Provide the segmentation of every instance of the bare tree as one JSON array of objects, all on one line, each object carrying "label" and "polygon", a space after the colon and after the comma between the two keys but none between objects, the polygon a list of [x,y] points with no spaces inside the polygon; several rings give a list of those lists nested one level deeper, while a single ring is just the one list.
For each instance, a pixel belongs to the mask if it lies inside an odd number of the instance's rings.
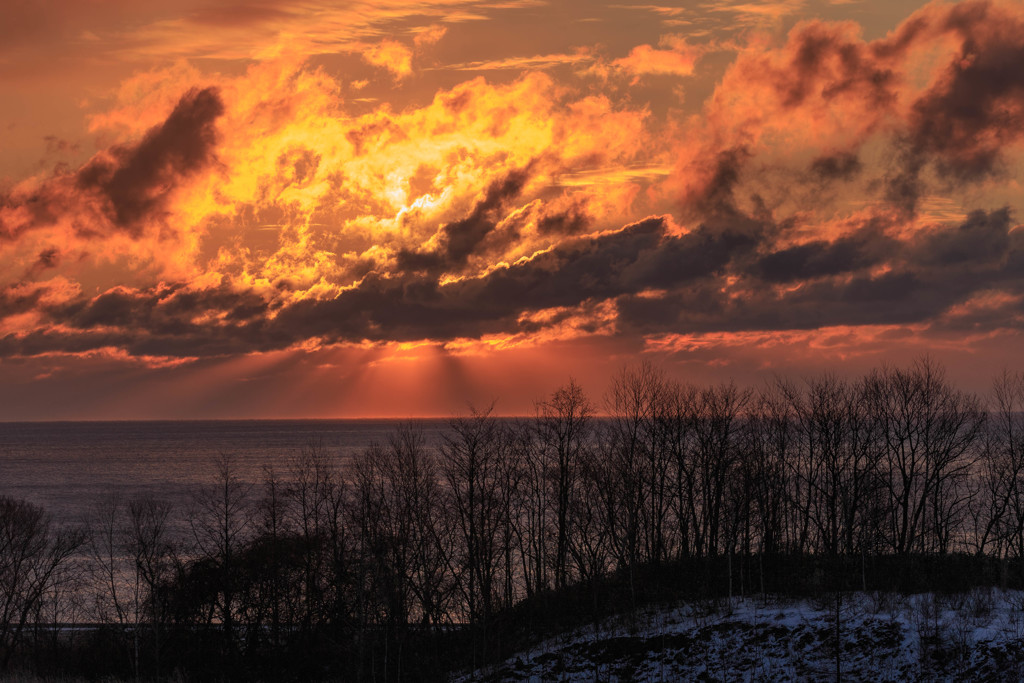
[{"label": "bare tree", "polygon": [[598,450],[590,449],[584,455],[579,464],[578,489],[578,501],[570,518],[569,551],[574,561],[577,576],[583,581],[593,581],[611,569],[611,527],[607,522],[608,513],[605,492],[609,487],[609,471]]},{"label": "bare tree", "polygon": [[440,447],[440,468],[447,487],[451,520],[458,530],[460,541],[457,578],[466,606],[466,615],[471,622],[481,620],[485,625],[492,613],[496,575],[500,553],[499,546],[502,508],[499,487],[499,448],[502,440],[501,427],[492,415],[493,404],[484,410],[472,409],[469,417],[457,417],[450,421],[451,434],[446,435]]},{"label": "bare tree", "polygon": [[269,465],[263,467],[263,494],[258,503],[259,532],[268,547],[266,573],[267,578],[264,611],[269,612],[266,616],[270,622],[270,641],[276,647],[280,646],[282,633],[283,619],[294,617],[295,610],[287,608],[289,589],[289,579],[285,551],[285,544],[290,532],[287,486],[273,466]]},{"label": "bare tree", "polygon": [[[178,560],[169,527],[173,506],[168,502],[146,497],[139,497],[131,500],[128,505],[127,549],[134,567],[135,601],[141,600],[141,609],[136,608],[135,613],[144,613],[153,641],[153,651],[156,677],[160,677],[163,630],[168,618],[168,609],[162,588],[171,579]],[[135,635],[136,649],[138,648],[138,635]]]},{"label": "bare tree", "polygon": [[714,556],[724,550],[733,552],[737,538],[723,534],[726,508],[730,502],[727,496],[730,480],[736,472],[743,435],[741,420],[752,397],[752,391],[741,390],[731,383],[703,389],[698,396],[695,422],[694,422],[696,457],[695,491],[698,502],[693,506],[698,516],[693,520],[696,545],[699,555]]},{"label": "bare tree", "polygon": [[30,617],[37,613],[48,592],[54,589],[61,576],[61,570],[85,542],[85,532],[79,529],[55,528],[51,519],[42,508],[26,501],[0,496],[0,670],[8,668],[24,636]]},{"label": "bare tree", "polygon": [[841,498],[841,528],[845,531],[840,550],[848,554],[860,553],[862,558],[869,552],[877,552],[882,542],[880,531],[883,524],[884,493],[883,460],[885,443],[880,421],[870,408],[870,391],[866,382],[862,380],[851,386],[847,393],[845,412],[846,419],[845,430],[843,485],[840,490]]},{"label": "bare tree", "polygon": [[403,424],[389,436],[387,446],[372,446],[354,460],[354,495],[352,509],[364,560],[369,561],[366,578],[385,619],[392,629],[402,629],[414,619],[424,624],[438,623],[444,618],[447,603],[445,572],[447,560],[438,530],[443,523],[437,469],[433,455],[427,448],[422,431],[411,424]]},{"label": "bare tree", "polygon": [[526,478],[526,473],[522,460],[525,452],[520,441],[522,423],[504,423],[499,434],[497,471],[500,517],[498,547],[501,555],[500,570],[500,590],[496,596],[496,604],[502,608],[510,607],[518,600],[527,578],[519,571],[523,559],[520,554],[522,530],[523,490]]},{"label": "bare tree", "polygon": [[978,468],[975,473],[976,494],[972,504],[972,517],[974,521],[972,539],[976,551],[980,554],[992,545],[997,555],[1011,554],[1017,557],[1024,557],[1024,374],[1012,374],[1005,372],[995,379],[989,412],[989,428],[986,432]]},{"label": "bare tree", "polygon": [[193,513],[188,517],[198,556],[210,564],[215,577],[216,615],[223,629],[224,643],[230,653],[236,648],[235,631],[236,555],[249,538],[253,516],[252,484],[240,479],[235,458],[222,454],[215,462],[215,483],[198,489],[193,498]]},{"label": "bare tree", "polygon": [[796,452],[790,459],[794,499],[803,517],[799,522],[804,545],[819,552],[834,556],[843,553],[849,554],[857,551],[874,519],[867,514],[878,491],[878,473],[882,452],[880,422],[870,409],[870,393],[863,382],[853,383],[828,374],[807,380],[802,390],[788,384],[778,384],[788,403],[794,429]]},{"label": "bare tree", "polygon": [[694,438],[698,389],[692,385],[671,383],[666,386],[661,419],[666,449],[671,459],[673,486],[671,505],[676,527],[677,556],[687,557],[696,553],[693,524],[697,516],[695,506],[697,501]]},{"label": "bare tree", "polygon": [[964,481],[971,469],[985,416],[976,397],[957,390],[946,382],[942,369],[926,357],[909,369],[888,368],[872,373],[866,385],[872,408],[880,424],[885,445],[885,463],[888,473],[886,484],[889,496],[888,531],[892,550],[897,553],[928,551],[947,552],[952,530],[968,499]]},{"label": "bare tree", "polygon": [[395,503],[401,516],[407,518],[408,567],[411,593],[415,600],[418,620],[423,624],[440,624],[447,616],[451,586],[445,572],[449,562],[450,547],[441,531],[444,520],[438,467],[435,453],[427,445],[422,429],[406,422],[389,439],[389,449],[392,455],[390,473],[395,491]]},{"label": "bare tree", "polygon": [[581,462],[586,456],[591,444],[591,421],[593,409],[581,388],[573,379],[568,384],[556,390],[549,399],[539,404],[538,429],[545,451],[551,458],[549,469],[553,492],[550,500],[553,508],[555,535],[554,576],[556,588],[564,588],[568,582],[568,564],[570,540],[570,520],[575,514],[579,473]]},{"label": "bare tree", "polygon": [[550,587],[548,558],[552,555],[549,550],[551,495],[550,479],[548,475],[549,445],[540,438],[536,419],[529,419],[514,423],[505,434],[510,444],[507,450],[508,466],[516,471],[514,495],[508,500],[511,506],[509,514],[520,567],[519,572],[526,595],[531,596]]},{"label": "bare tree", "polygon": [[[667,511],[667,452],[655,450],[654,435],[664,381],[663,375],[646,361],[635,367],[624,367],[613,379],[606,401],[609,417],[600,442],[603,454],[611,469],[614,489],[608,491],[609,502],[615,509],[608,514],[616,556],[621,567],[635,567],[639,562],[660,557],[664,515]],[[657,478],[663,468],[666,474],[664,483]]]},{"label": "bare tree", "polygon": [[129,573],[128,558],[124,548],[125,534],[125,502],[119,494],[112,493],[94,504],[89,520],[87,549],[90,559],[90,571],[95,587],[94,597],[96,616],[102,622],[124,625],[138,622],[139,615],[131,613],[131,606],[139,603],[130,592],[135,583],[125,580]]},{"label": "bare tree", "polygon": [[753,499],[755,532],[759,553],[773,555],[797,546],[790,532],[793,528],[788,502],[790,493],[788,479],[789,463],[795,459],[795,432],[789,403],[775,385],[766,387],[758,396],[756,405],[749,418],[746,468],[752,484],[751,493]]},{"label": "bare tree", "polygon": [[286,522],[299,537],[303,546],[302,561],[300,625],[305,633],[309,633],[315,624],[338,620],[344,611],[342,607],[346,569],[345,553],[346,535],[345,516],[346,484],[335,458],[326,450],[321,442],[312,442],[305,445],[300,452],[290,463],[288,485],[285,492],[287,517]]}]

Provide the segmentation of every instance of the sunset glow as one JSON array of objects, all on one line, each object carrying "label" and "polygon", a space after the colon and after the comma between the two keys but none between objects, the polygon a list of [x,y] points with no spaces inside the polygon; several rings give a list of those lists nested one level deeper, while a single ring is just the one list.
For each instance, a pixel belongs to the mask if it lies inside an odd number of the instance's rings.
[{"label": "sunset glow", "polygon": [[531,413],[534,402],[573,375],[596,400],[621,364],[648,357],[682,379],[755,383],[776,373],[798,376],[830,369],[850,373],[931,353],[963,387],[983,392],[1002,368],[1020,369],[1024,312],[1024,4],[1016,0],[929,3],[811,0],[663,5],[526,0],[347,3],[196,0],[152,3],[59,1],[15,4],[0,27],[0,303],[0,419],[435,416],[496,399],[498,414]]}]

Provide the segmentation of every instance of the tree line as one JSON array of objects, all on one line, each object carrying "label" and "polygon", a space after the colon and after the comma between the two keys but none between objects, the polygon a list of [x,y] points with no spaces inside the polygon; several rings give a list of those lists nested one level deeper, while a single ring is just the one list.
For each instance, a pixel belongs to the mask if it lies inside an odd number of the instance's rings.
[{"label": "tree line", "polygon": [[[885,575],[903,559],[964,570],[966,558],[1016,567],[1024,557],[1024,374],[1002,374],[984,399],[951,385],[940,366],[925,357],[909,367],[882,367],[854,380],[826,374],[797,382],[779,378],[754,391],[728,383],[700,386],[678,382],[650,363],[624,367],[597,406],[573,380],[540,401],[529,419],[496,418],[492,406],[454,417],[436,442],[411,421],[347,462],[315,442],[285,461],[266,465],[257,481],[228,457],[219,459],[215,483],[197,490],[187,510],[153,498],[99,500],[86,528],[61,527],[32,503],[0,497],[0,668],[60,666],[93,674],[159,678],[176,671],[199,677],[280,677],[396,680],[438,676],[454,666],[479,665],[508,652],[513,616],[526,605],[598,604],[611,581],[633,606],[652,575],[710,590],[777,591],[802,572],[826,588],[869,588],[868,565]],[[813,576],[822,569],[855,577],[843,583]],[[78,632],[58,625],[86,620],[99,625]],[[586,597],[581,603],[557,602],[574,591]]]}]

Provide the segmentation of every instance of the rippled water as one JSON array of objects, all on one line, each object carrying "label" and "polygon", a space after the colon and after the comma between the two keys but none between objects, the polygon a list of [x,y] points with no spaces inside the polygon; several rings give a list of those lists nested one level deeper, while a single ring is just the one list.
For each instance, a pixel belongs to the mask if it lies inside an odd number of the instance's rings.
[{"label": "rippled water", "polygon": [[[235,421],[54,422],[0,423],[0,494],[20,498],[42,505],[58,519],[79,520],[102,498],[115,491],[129,497],[141,494],[183,503],[194,486],[212,481],[215,471],[215,462],[219,454],[232,454],[244,480],[261,481],[263,465],[272,464],[281,471],[305,447],[314,442],[344,460],[366,448],[373,441],[384,442],[401,421],[393,420],[243,420]],[[417,420],[429,442],[435,441],[446,426],[446,420]]]}]

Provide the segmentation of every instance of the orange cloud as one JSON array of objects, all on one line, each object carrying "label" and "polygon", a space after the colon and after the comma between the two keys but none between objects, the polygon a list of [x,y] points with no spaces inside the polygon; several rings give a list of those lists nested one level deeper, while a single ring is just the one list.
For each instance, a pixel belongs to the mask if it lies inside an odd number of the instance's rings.
[{"label": "orange cloud", "polygon": [[448,30],[446,26],[435,24],[423,27],[416,31],[414,39],[414,43],[418,49],[427,46],[436,44],[446,35]]},{"label": "orange cloud", "polygon": [[[665,21],[719,22],[730,12],[774,21],[798,7],[792,3],[694,8],[638,7],[632,18],[651,15],[654,35],[625,32],[614,45],[530,42],[467,55],[459,21],[478,21],[516,8],[451,0],[415,12],[414,3],[391,2],[363,17],[316,1],[305,9],[257,3],[244,16],[210,10],[166,20],[141,20],[117,49],[161,63],[122,82],[106,108],[89,119],[96,146],[53,145],[64,165],[2,184],[0,205],[0,358],[111,362],[130,357],[167,369],[181,358],[196,367],[250,355],[267,371],[317,357],[322,366],[478,363],[490,355],[525,357],[585,341],[707,363],[764,353],[765,364],[790,362],[798,348],[825,360],[928,345],[965,354],[1020,325],[1022,236],[1013,205],[1022,145],[1022,11],[1012,3],[928,5],[884,37],[868,40],[853,22],[800,21],[785,37],[746,33],[740,43],[709,32],[657,37]],[[646,75],[686,77],[687,101],[679,100],[673,80]],[[422,60],[429,53],[454,64],[425,70]],[[689,103],[690,85],[711,93],[702,104]],[[726,48],[737,53],[729,65],[707,57]],[[230,60],[214,68],[196,56]]]},{"label": "orange cloud", "polygon": [[[50,330],[53,341],[102,321],[129,345],[131,318],[148,309],[171,312],[180,300],[210,300],[215,292],[253,293],[272,307],[251,309],[272,318],[278,308],[307,300],[328,301],[356,288],[368,277],[391,278],[400,254],[454,249],[456,236],[484,195],[512,173],[529,168],[520,186],[499,204],[479,211],[481,232],[449,273],[437,273],[440,282],[492,271],[495,265],[529,259],[589,222],[589,210],[600,210],[607,220],[633,207],[635,190],[616,207],[616,195],[588,185],[566,186],[560,199],[549,196],[559,177],[581,167],[634,165],[645,157],[646,111],[615,107],[606,96],[578,96],[538,72],[499,86],[478,78],[441,92],[425,106],[395,113],[386,105],[363,115],[348,114],[338,82],[321,71],[289,59],[253,64],[242,76],[207,78],[205,89],[188,89],[198,79],[193,69],[181,68],[140,75],[120,89],[118,107],[93,119],[93,128],[118,140],[76,171],[26,182],[0,204],[0,222],[8,236],[8,257],[22,259],[44,252],[71,256],[46,267],[80,278],[87,263],[89,284],[82,293],[88,315],[77,317],[76,327]],[[198,328],[223,329],[238,326],[241,304],[233,298],[176,318]],[[396,65],[386,42],[372,57]],[[106,307],[117,300],[126,317],[109,317]],[[151,284],[160,280],[174,284],[168,295]],[[28,353],[25,337],[14,344]],[[638,172],[638,185],[652,176]],[[167,349],[169,340],[152,344]]]},{"label": "orange cloud", "polygon": [[385,40],[375,44],[363,47],[360,53],[365,61],[372,65],[382,67],[391,72],[397,78],[403,78],[412,74],[412,51],[404,45],[396,41],[390,40]]},{"label": "orange cloud", "polygon": [[634,47],[627,57],[621,58],[612,62],[612,66],[636,76],[649,74],[662,75],[688,76],[693,74],[696,63],[703,53],[702,49],[688,45],[684,42],[676,40],[670,49],[657,49],[647,44]]},{"label": "orange cloud", "polygon": [[806,4],[805,0],[764,0],[757,2],[738,3],[727,0],[721,0],[711,4],[708,9],[713,12],[729,13],[735,16],[736,20],[744,25],[758,26],[766,22],[777,22],[784,17],[795,14],[802,10]]},{"label": "orange cloud", "polygon": [[834,191],[844,185],[852,192],[914,211],[922,195],[940,193],[954,196],[968,183],[980,183],[1000,174],[999,165],[1021,151],[1020,128],[1010,124],[1023,109],[1011,64],[1023,50],[1015,27],[1024,27],[1024,13],[1012,3],[969,2],[954,6],[932,4],[916,12],[888,36],[872,41],[863,40],[860,27],[852,22],[807,21],[795,25],[781,46],[761,34],[751,37],[705,103],[701,117],[690,120],[682,135],[675,182],[684,202],[699,212],[728,204],[734,209],[747,199],[736,189],[746,185],[761,204],[793,213],[810,204],[827,211],[836,209]]},{"label": "orange cloud", "polygon": [[[535,0],[511,0],[499,3],[477,2],[470,0],[436,0],[426,3],[403,0],[384,0],[371,6],[350,6],[317,0],[299,5],[248,1],[227,11],[215,8],[142,22],[125,29],[120,27],[101,37],[113,45],[110,51],[118,58],[129,60],[215,59],[222,60],[267,59],[290,55],[305,56],[357,50],[381,34],[383,27],[394,25],[413,17],[427,17],[436,22],[455,23],[488,19],[486,12],[494,6],[509,8],[532,6]],[[427,36],[440,36],[436,29]]]},{"label": "orange cloud", "polygon": [[462,71],[488,71],[538,69],[545,69],[560,65],[569,65],[586,64],[594,62],[596,58],[587,50],[581,49],[572,53],[559,53],[521,57],[510,57],[497,60],[483,60],[446,65],[446,69]]}]

